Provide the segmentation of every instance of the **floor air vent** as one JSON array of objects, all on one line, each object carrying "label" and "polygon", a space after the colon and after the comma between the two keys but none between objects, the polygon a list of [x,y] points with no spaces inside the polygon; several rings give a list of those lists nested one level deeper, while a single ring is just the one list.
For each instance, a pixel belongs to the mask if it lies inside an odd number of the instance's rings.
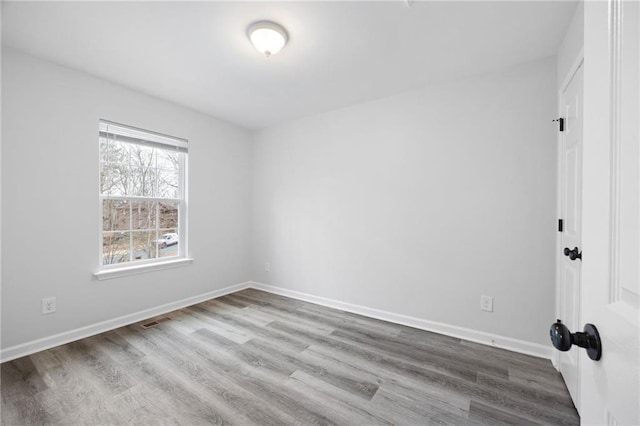
[{"label": "floor air vent", "polygon": [[163,322],[169,321],[171,318],[166,317],[164,318],[157,319],[140,325],[144,329],[154,327]]}]

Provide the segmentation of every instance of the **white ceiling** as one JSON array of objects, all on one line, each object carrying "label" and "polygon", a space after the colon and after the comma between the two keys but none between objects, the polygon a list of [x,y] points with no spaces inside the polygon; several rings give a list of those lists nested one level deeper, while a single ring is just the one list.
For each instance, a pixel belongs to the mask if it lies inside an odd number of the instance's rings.
[{"label": "white ceiling", "polygon": [[[446,79],[457,78],[554,55],[576,7],[576,1],[480,1],[462,2],[449,0],[440,2],[391,1],[385,2],[2,2],[2,44],[93,74],[155,96],[169,100],[249,128],[257,128],[386,96]],[[255,50],[246,36],[246,29],[252,22],[265,19],[276,21],[289,30],[289,44],[277,55],[266,59]]]}]

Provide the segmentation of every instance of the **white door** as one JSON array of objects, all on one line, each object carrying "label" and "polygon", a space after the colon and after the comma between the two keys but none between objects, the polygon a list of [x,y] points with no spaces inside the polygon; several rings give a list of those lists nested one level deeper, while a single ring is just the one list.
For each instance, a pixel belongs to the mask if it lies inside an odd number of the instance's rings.
[{"label": "white door", "polygon": [[[558,318],[572,331],[581,329],[580,318],[580,291],[581,261],[563,254],[565,249],[572,250],[581,248],[582,168],[582,133],[583,129],[582,108],[583,68],[581,64],[562,91],[560,115],[564,120],[560,143],[560,217],[562,221],[562,228],[558,253],[559,277],[559,303]],[[558,366],[576,407],[579,407],[579,348],[573,346],[569,351],[560,353]]]},{"label": "white door", "polygon": [[585,1],[583,177],[582,241],[583,245],[581,323],[592,323],[598,328],[602,342],[602,359],[596,362],[589,359],[584,351],[580,350],[580,413],[583,424],[640,425],[640,277],[638,271],[640,260],[640,208],[640,153],[639,149],[640,127],[640,3],[636,0]]}]

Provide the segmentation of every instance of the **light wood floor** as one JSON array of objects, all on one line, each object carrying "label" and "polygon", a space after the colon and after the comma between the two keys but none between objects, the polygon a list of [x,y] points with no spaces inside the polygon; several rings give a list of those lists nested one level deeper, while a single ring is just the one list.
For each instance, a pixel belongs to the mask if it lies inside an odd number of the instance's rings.
[{"label": "light wood floor", "polygon": [[579,418],[560,377],[548,361],[339,311],[254,290],[246,290],[162,316],[171,318],[149,329],[136,324],[5,363],[1,365],[2,425],[35,424],[130,424],[159,425],[235,424],[240,425],[331,424],[352,425],[397,424],[415,425],[438,424],[472,425],[485,424],[579,424]]}]

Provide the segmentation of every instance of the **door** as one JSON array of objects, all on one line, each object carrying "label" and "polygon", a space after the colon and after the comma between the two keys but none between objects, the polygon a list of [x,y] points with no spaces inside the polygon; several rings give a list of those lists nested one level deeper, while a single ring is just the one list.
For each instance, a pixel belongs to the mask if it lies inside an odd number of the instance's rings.
[{"label": "door", "polygon": [[581,420],[583,424],[640,425],[640,277],[638,271],[640,260],[640,210],[638,205],[640,197],[640,152],[638,148],[640,135],[640,3],[634,0],[585,1],[583,177],[582,241],[583,245],[581,323],[593,323],[598,329],[602,342],[602,359],[596,362],[589,359],[584,351],[579,352]]},{"label": "door", "polygon": [[[562,91],[560,116],[564,119],[560,144],[560,216],[562,220],[562,230],[560,236],[560,245],[558,253],[559,277],[559,304],[558,317],[572,331],[580,328],[580,298],[581,260],[565,255],[565,250],[581,249],[582,167],[582,133],[583,129],[582,110],[583,68],[581,64]],[[576,407],[579,407],[579,348],[573,346],[569,351],[560,353],[558,366]]]}]

